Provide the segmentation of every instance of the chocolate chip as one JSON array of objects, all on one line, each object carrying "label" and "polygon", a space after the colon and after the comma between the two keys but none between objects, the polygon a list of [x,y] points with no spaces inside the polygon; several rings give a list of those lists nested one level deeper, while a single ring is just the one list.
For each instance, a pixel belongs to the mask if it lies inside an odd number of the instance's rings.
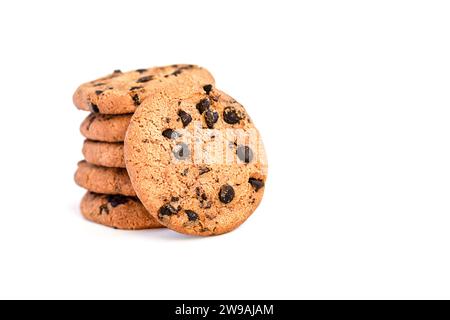
[{"label": "chocolate chip", "polygon": [[181,74],[182,73],[182,69],[179,69],[175,71],[171,74],[174,76],[177,76]]},{"label": "chocolate chip", "polygon": [[[188,66],[179,67],[176,71],[172,73],[173,76],[177,76],[181,74],[183,72],[181,71],[188,70],[194,68],[194,65],[186,65]],[[178,66],[173,66],[176,67]]]},{"label": "chocolate chip", "polygon": [[178,113],[178,115],[180,118],[184,127],[186,127],[191,123],[192,119],[191,115],[190,115],[184,111],[183,110],[179,110]]},{"label": "chocolate chip", "polygon": [[140,106],[141,102],[139,95],[133,91],[139,90],[144,88],[140,86],[134,86],[136,87],[131,87],[130,90],[132,93],[131,97],[136,107]]},{"label": "chocolate chip", "polygon": [[181,144],[177,144],[173,150],[173,153],[175,157],[179,160],[185,160],[190,156],[190,152],[188,146],[184,143],[179,143]]},{"label": "chocolate chip", "polygon": [[246,163],[250,163],[253,159],[253,152],[251,148],[247,146],[239,146],[237,149],[237,155],[241,161],[245,162]]},{"label": "chocolate chip", "polygon": [[102,94],[104,91],[102,90],[96,90],[95,93],[97,96]]},{"label": "chocolate chip", "polygon": [[200,114],[202,114],[208,109],[209,109],[211,104],[209,99],[207,98],[203,99],[196,105],[196,107]]},{"label": "chocolate chip", "polygon": [[199,174],[202,175],[207,173],[211,171],[211,169],[207,167],[203,167],[199,168]]},{"label": "chocolate chip", "polygon": [[114,73],[115,74],[119,74],[123,72],[119,69],[115,69],[117,70],[114,70],[113,74]]},{"label": "chocolate chip", "polygon": [[164,217],[165,216],[170,216],[174,215],[178,213],[178,210],[171,205],[170,204],[166,204],[159,209],[158,214],[160,218]]},{"label": "chocolate chip", "polygon": [[104,204],[99,207],[100,214],[104,214],[108,215],[109,213],[109,209],[107,205],[108,204]]},{"label": "chocolate chip", "polygon": [[200,208],[204,209],[208,209],[212,207],[212,202],[207,200],[209,199],[208,198],[205,192],[199,187],[198,188],[197,186],[196,191],[197,198],[200,203]]},{"label": "chocolate chip", "polygon": [[219,197],[220,201],[225,204],[228,204],[233,201],[233,200],[235,196],[235,192],[233,188],[229,185],[224,185],[220,188]]},{"label": "chocolate chip", "polygon": [[259,179],[254,178],[250,178],[249,181],[248,181],[255,190],[257,192],[262,188],[265,186],[264,181]]},{"label": "chocolate chip", "polygon": [[163,136],[169,139],[175,139],[181,136],[179,133],[171,129],[167,129],[162,132],[162,134]]},{"label": "chocolate chip", "polygon": [[203,88],[206,93],[207,94],[209,95],[213,88],[213,87],[210,83],[209,85],[205,85]]},{"label": "chocolate chip", "polygon": [[120,205],[126,204],[128,202],[128,198],[124,196],[120,195],[109,195],[107,198],[108,202],[110,203],[113,208],[117,207]]},{"label": "chocolate chip", "polygon": [[138,94],[134,94],[133,96],[132,94],[132,99],[134,103],[134,104],[136,107],[140,106],[141,103],[140,98]]},{"label": "chocolate chip", "polygon": [[141,74],[147,72],[147,69],[138,69],[135,71]]},{"label": "chocolate chip", "polygon": [[135,82],[140,83],[145,83],[150,81],[154,79],[154,77],[152,76],[146,76],[141,78],[140,78]]},{"label": "chocolate chip", "polygon": [[93,85],[95,86],[93,87],[98,87],[106,85],[106,83],[97,83]]},{"label": "chocolate chip", "polygon": [[96,116],[94,114],[90,114],[89,119],[88,126],[87,124],[87,129],[89,132],[91,125],[92,127],[93,122],[96,120]]},{"label": "chocolate chip", "polygon": [[226,107],[223,113],[224,121],[229,124],[235,124],[239,123],[242,119],[237,112],[233,107]]},{"label": "chocolate chip", "polygon": [[90,103],[90,107],[91,111],[95,113],[99,113],[100,112],[98,106],[96,104],[92,103]]},{"label": "chocolate chip", "polygon": [[189,210],[185,210],[186,214],[188,217],[189,221],[193,222],[198,220],[198,214],[196,212]]},{"label": "chocolate chip", "polygon": [[207,125],[209,129],[213,129],[215,124],[218,120],[219,119],[219,115],[218,113],[211,110],[207,110],[205,114],[205,120]]},{"label": "chocolate chip", "polygon": [[181,199],[178,197],[172,197],[171,200],[171,202],[177,202]]}]

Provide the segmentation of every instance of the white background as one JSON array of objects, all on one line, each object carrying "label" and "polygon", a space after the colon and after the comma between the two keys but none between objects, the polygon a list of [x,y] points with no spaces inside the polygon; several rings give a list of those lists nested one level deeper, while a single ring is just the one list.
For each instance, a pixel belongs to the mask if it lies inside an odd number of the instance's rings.
[{"label": "white background", "polygon": [[[450,4],[445,1],[59,1],[0,1],[0,130],[2,140],[0,189],[0,298],[150,298],[157,299],[326,298],[450,298],[450,86]],[[262,133],[269,156],[270,175],[263,204],[245,225],[229,235],[204,239],[185,237],[166,230],[135,232],[115,231],[84,221],[77,209],[84,191],[74,184],[73,177],[83,141],[78,126],[86,114],[72,106],[72,94],[78,85],[118,69],[127,70],[175,63],[195,63],[209,68],[216,77],[218,86],[244,104]]]}]

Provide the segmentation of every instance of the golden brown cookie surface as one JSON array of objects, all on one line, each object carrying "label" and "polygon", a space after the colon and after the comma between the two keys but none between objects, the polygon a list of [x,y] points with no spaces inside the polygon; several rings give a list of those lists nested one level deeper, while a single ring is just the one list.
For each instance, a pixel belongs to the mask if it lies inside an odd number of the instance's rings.
[{"label": "golden brown cookie surface", "polygon": [[90,140],[104,142],[122,142],[124,141],[127,129],[131,120],[132,114],[120,115],[106,115],[91,113],[83,122],[80,127],[80,131],[84,137]]},{"label": "golden brown cookie surface", "polygon": [[84,143],[82,151],[86,161],[92,164],[99,166],[115,168],[125,168],[124,151],[124,143],[115,143],[101,142],[86,140]]},{"label": "golden brown cookie surface", "polygon": [[118,70],[108,76],[81,85],[76,91],[73,97],[74,104],[79,109],[96,113],[107,114],[125,114],[134,113],[137,108],[145,101],[150,99],[163,88],[169,86],[180,86],[187,80],[200,85],[214,84],[214,79],[210,73],[205,69],[194,65],[173,65],[171,66],[160,67],[145,69],[141,69],[124,73]]},{"label": "golden brown cookie surface", "polygon": [[136,230],[162,228],[162,227],[148,212],[137,198],[118,195],[110,195],[96,194],[88,191],[81,201],[81,212],[86,219],[95,223],[114,228],[126,230]]},{"label": "golden brown cookie surface", "polygon": [[137,196],[132,185],[126,169],[118,168],[108,168],[94,165],[82,160],[78,165],[78,169],[75,175],[75,182],[81,187],[92,192],[104,194],[118,195],[133,196]]},{"label": "golden brown cookie surface", "polygon": [[260,136],[243,106],[226,94],[210,86],[196,87],[181,87],[171,87],[140,107],[132,118],[125,142],[125,156],[127,168],[137,194],[144,205],[159,222],[171,229],[181,233],[204,236],[222,234],[236,229],[254,212],[262,200],[267,172],[267,166],[264,149]]}]

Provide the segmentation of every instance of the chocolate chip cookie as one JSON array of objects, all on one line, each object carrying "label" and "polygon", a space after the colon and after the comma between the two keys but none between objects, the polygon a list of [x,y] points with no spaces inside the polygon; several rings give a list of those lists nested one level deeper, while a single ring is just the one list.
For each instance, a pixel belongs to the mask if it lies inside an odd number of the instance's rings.
[{"label": "chocolate chip cookie", "polygon": [[83,122],[80,128],[80,130],[83,136],[90,140],[96,141],[107,142],[123,142],[125,138],[126,132],[131,119],[132,114],[120,115],[106,115],[91,113]]},{"label": "chocolate chip cookie", "polygon": [[75,175],[75,181],[79,186],[92,192],[106,194],[114,195],[137,196],[132,185],[126,169],[118,168],[108,168],[94,165],[82,160],[78,165],[78,169]]},{"label": "chocolate chip cookie", "polygon": [[81,85],[76,91],[73,97],[74,103],[78,109],[104,114],[121,114],[134,113],[137,108],[146,100],[151,99],[153,95],[161,91],[161,88],[169,86],[179,86],[184,84],[187,80],[200,85],[214,84],[214,79],[210,73],[205,69],[194,65],[173,65],[171,66],[161,67],[146,69],[140,69],[124,73],[119,70],[110,75]]},{"label": "chocolate chip cookie", "polygon": [[95,223],[118,229],[129,230],[136,230],[160,228],[162,227],[148,212],[137,198],[118,195],[106,195],[89,192],[83,197],[81,204],[81,212],[86,219]]},{"label": "chocolate chip cookie", "polygon": [[105,167],[120,168],[125,168],[124,151],[124,144],[119,142],[120,143],[96,142],[98,141],[85,140],[82,151],[86,161],[92,164]]},{"label": "chocolate chip cookie", "polygon": [[267,174],[267,164],[263,145],[258,131],[243,106],[231,97],[209,85],[199,86],[180,86],[166,88],[141,105],[132,118],[125,141],[125,156],[127,168],[132,182],[139,198],[147,209],[161,224],[180,233],[205,236],[222,234],[234,230],[250,217],[259,205],[263,196]]}]

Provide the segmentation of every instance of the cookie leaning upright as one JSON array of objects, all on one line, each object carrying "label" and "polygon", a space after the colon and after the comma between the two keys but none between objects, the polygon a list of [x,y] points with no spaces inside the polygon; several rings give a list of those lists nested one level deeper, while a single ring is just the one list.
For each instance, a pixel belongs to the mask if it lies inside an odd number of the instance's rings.
[{"label": "cookie leaning upright", "polygon": [[81,85],[76,91],[73,97],[73,101],[76,107],[82,110],[105,114],[123,114],[134,113],[141,103],[149,99],[163,88],[169,86],[177,86],[182,85],[186,81],[196,84],[214,84],[214,79],[210,73],[205,69],[194,65],[173,65],[171,66],[142,69],[124,73],[118,70],[112,74],[102,78]]},{"label": "cookie leaning upright", "polygon": [[125,140],[125,157],[127,169],[136,193],[146,208],[161,224],[180,233],[204,236],[217,235],[229,232],[240,226],[256,209],[262,200],[267,172],[267,166],[264,149],[259,133],[243,106],[234,99],[210,85],[197,86],[189,84],[166,88],[150,100],[143,103],[133,116]]}]

